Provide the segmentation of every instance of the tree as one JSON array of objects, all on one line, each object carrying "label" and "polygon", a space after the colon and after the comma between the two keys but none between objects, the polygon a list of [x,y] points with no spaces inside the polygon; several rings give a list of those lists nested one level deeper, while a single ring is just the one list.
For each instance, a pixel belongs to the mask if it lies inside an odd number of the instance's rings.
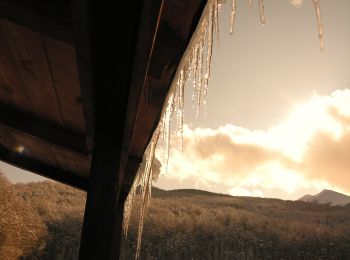
[{"label": "tree", "polygon": [[37,212],[31,208],[30,204],[22,199],[17,193],[15,188],[1,172],[0,174],[0,250],[0,259],[6,260],[7,259],[16,259],[31,254],[32,251],[43,246],[43,239],[47,233],[46,226],[41,220]]}]

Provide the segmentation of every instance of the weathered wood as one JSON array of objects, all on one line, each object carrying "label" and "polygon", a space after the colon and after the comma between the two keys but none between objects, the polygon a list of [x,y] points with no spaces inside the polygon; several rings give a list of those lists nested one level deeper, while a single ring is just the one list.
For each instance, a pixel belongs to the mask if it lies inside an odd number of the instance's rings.
[{"label": "weathered wood", "polygon": [[37,32],[40,32],[53,38],[70,44],[74,44],[74,35],[71,28],[71,20],[68,3],[64,1],[28,0],[0,0],[0,17],[8,20],[20,25],[24,26]]},{"label": "weathered wood", "polygon": [[[90,162],[88,156],[81,155],[64,150],[59,147],[42,141],[36,138],[33,138],[29,136],[15,131],[11,131],[11,129],[0,127],[0,144],[13,154],[18,154],[39,163],[47,165],[54,168],[69,172],[72,174],[86,178],[89,178],[90,166]],[[35,168],[30,170],[35,173]],[[46,177],[50,178],[50,174]],[[38,173],[42,175],[43,173]]]},{"label": "weathered wood", "polygon": [[125,168],[124,176],[120,191],[119,197],[119,201],[122,202],[123,205],[129,193],[134,181],[136,173],[137,173],[140,166],[142,162],[142,158],[135,157],[131,155],[128,158],[127,164]]},{"label": "weathered wood", "polygon": [[116,15],[116,9],[111,5],[101,5],[99,1],[95,0],[88,7],[91,17],[90,35],[92,43],[91,47],[94,94],[95,100],[95,127],[94,150],[92,160],[89,189],[88,191],[80,251],[80,259],[118,259],[120,247],[123,203],[119,203],[117,199],[119,184],[119,173],[121,165],[123,133],[123,126],[126,119],[126,114],[130,83],[138,30],[143,0],[118,2],[118,10],[122,12],[127,11],[127,16]]},{"label": "weathered wood", "polygon": [[89,151],[92,151],[94,147],[95,121],[95,105],[93,81],[92,55],[91,50],[92,41],[91,36],[91,18],[89,15],[89,1],[71,0],[71,7],[72,29],[74,31],[75,39],[75,47],[80,84],[80,88],[82,97],[84,117],[85,118],[86,136],[86,140]]},{"label": "weathered wood", "polygon": [[8,45],[6,41],[2,30],[0,25],[0,102],[8,105],[17,107],[19,109],[24,111],[26,110],[31,111],[31,106],[29,100],[28,94],[26,93],[26,89],[19,75],[17,68],[10,50]]},{"label": "weathered wood", "polygon": [[[139,112],[135,121],[132,136],[132,140],[130,143],[130,154],[141,158],[145,150],[160,119],[163,106],[178,65],[197,25],[207,0],[195,0],[191,1],[183,0],[172,1],[168,0],[164,2],[162,18],[159,25],[157,40],[153,48],[153,52],[151,57],[145,86],[139,102]],[[181,13],[181,19],[178,18]]]},{"label": "weathered wood", "polygon": [[[140,112],[140,101],[142,93],[146,87],[147,79],[147,75],[154,46],[157,39],[157,33],[161,17],[162,8],[164,1],[162,0],[156,0],[152,1],[145,1],[144,4],[141,19],[140,28],[138,34],[138,39],[143,39],[138,41],[135,52],[135,56],[129,96],[126,121],[124,126],[123,149],[123,155],[122,162],[125,165],[120,165],[123,169],[132,162],[136,160],[132,154],[129,159],[130,148],[130,144],[135,131],[135,122],[139,112]],[[123,175],[119,176],[121,182],[121,189],[128,194],[130,187],[129,182],[132,182],[136,174],[138,169],[135,169],[134,173],[121,171],[119,172]],[[126,174],[126,183],[125,185],[123,179]],[[142,161],[142,155],[137,158]]]},{"label": "weathered wood", "polygon": [[66,150],[63,150],[56,146],[51,146],[51,150],[56,160],[56,161],[58,168],[69,171],[77,175],[87,178],[90,176],[90,168],[91,164],[88,156],[77,155]]},{"label": "weathered wood", "polygon": [[23,154],[32,159],[51,166],[57,168],[58,168],[57,162],[52,152],[51,147],[49,144],[33,139],[25,135],[15,132],[11,132],[16,142],[16,149],[18,149],[18,147],[23,147]]},{"label": "weathered wood", "polygon": [[86,191],[88,186],[88,178],[86,178],[79,176],[74,173],[67,171],[54,167],[48,165],[29,158],[21,155],[10,150],[8,150],[2,146],[0,146],[0,160],[13,166],[18,167],[24,170],[29,171],[62,183]]},{"label": "weathered wood", "polygon": [[68,129],[78,132],[83,133],[85,132],[85,125],[83,113],[82,99],[80,89],[79,78],[74,47],[67,44],[48,37],[44,36],[44,44],[47,51],[48,58],[53,80],[54,86],[56,90],[57,96],[65,127]]},{"label": "weathered wood", "polygon": [[[1,27],[4,33],[5,37],[14,59],[22,82],[25,86],[27,94],[31,103],[32,111],[34,114],[48,121],[50,121],[63,126],[63,120],[59,106],[56,92],[52,81],[52,77],[41,35],[40,34],[5,20],[1,20]],[[17,92],[16,95],[24,95],[24,93]]]},{"label": "weathered wood", "polygon": [[69,151],[87,156],[89,153],[86,146],[85,139],[84,135],[76,134],[56,125],[49,122],[45,122],[39,118],[29,114],[6,106],[0,105],[0,126],[5,127],[9,129],[23,134],[35,139],[39,139],[40,141],[55,145]]},{"label": "weathered wood", "polygon": [[40,142],[36,140],[31,139],[26,136],[13,132],[6,128],[0,128],[0,141],[4,147],[14,155],[19,154],[37,162],[46,164],[56,169],[56,162],[53,156],[49,145]]}]

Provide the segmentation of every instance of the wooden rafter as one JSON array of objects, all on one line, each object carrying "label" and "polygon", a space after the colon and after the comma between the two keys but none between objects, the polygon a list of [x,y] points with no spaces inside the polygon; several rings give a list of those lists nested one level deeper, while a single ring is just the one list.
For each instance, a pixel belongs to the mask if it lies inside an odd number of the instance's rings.
[{"label": "wooden rafter", "polygon": [[13,152],[8,150],[1,146],[0,149],[0,161],[4,162],[27,171],[33,172],[42,176],[62,183],[86,191],[88,186],[89,181],[88,179],[71,172],[53,167]]},{"label": "wooden rafter", "polygon": [[88,156],[89,154],[86,144],[85,137],[74,133],[71,133],[66,130],[52,124],[53,123],[46,122],[38,118],[23,112],[18,111],[4,106],[0,106],[0,126],[10,129],[47,143],[52,144],[75,153]]},{"label": "wooden rafter", "polygon": [[70,12],[69,4],[65,3],[62,1],[26,0],[0,0],[0,18],[6,19],[13,22],[24,26],[35,31],[39,32],[58,40],[71,44],[75,43],[74,35],[71,29]]}]

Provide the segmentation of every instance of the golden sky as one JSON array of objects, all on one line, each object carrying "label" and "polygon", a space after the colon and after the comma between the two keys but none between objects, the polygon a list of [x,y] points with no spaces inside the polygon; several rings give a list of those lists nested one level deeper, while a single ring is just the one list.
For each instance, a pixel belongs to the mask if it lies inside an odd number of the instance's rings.
[{"label": "golden sky", "polygon": [[164,188],[196,188],[237,195],[247,195],[296,199],[306,194],[315,194],[326,188],[350,194],[350,50],[350,17],[347,12],[350,8],[350,0],[324,0],[320,2],[325,33],[323,53],[319,49],[317,26],[312,1],[305,1],[301,8],[294,8],[289,1],[265,1],[266,25],[261,27],[256,7],[250,10],[246,1],[238,1],[236,22],[234,36],[228,33],[229,8],[225,6],[221,13],[220,26],[220,46],[216,44],[214,50],[206,116],[201,116],[196,122],[190,99],[192,86],[188,85],[185,112],[184,156],[180,154],[178,141],[174,140],[167,175],[164,174],[165,154],[161,150],[158,154],[163,163],[163,168],[157,185]]},{"label": "golden sky", "polygon": [[251,195],[294,199],[306,193],[314,193],[323,189],[332,189],[350,195],[350,89],[333,91],[330,95],[324,96],[313,95],[310,100],[303,104],[296,105],[287,117],[277,124],[270,127],[266,130],[251,130],[231,124],[227,124],[217,128],[198,128],[192,129],[186,124],[184,134],[184,151],[182,156],[179,146],[181,147],[179,138],[173,138],[171,154],[168,166],[168,172],[165,176],[166,153],[161,146],[157,156],[163,163],[162,174],[159,179],[157,185],[166,188],[180,188],[180,187],[205,189],[235,195]]}]

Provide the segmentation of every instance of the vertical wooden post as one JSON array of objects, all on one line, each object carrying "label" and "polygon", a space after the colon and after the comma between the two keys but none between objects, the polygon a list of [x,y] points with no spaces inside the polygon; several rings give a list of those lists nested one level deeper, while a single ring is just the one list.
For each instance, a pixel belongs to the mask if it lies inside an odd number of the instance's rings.
[{"label": "vertical wooden post", "polygon": [[79,259],[118,259],[119,255],[123,207],[123,201],[118,201],[119,181],[120,171],[124,171],[119,165],[126,165],[120,161],[124,152],[122,148],[124,124],[126,119],[126,113],[134,55],[143,0],[108,2],[103,2],[96,0],[88,1],[75,1],[77,8],[74,10],[79,10],[79,6],[83,5],[86,11],[85,15],[86,19],[85,23],[87,35],[86,40],[90,43],[88,48],[83,49],[91,56],[92,90],[85,95],[93,94],[92,100],[94,109],[94,129],[92,162],[82,234]]}]

